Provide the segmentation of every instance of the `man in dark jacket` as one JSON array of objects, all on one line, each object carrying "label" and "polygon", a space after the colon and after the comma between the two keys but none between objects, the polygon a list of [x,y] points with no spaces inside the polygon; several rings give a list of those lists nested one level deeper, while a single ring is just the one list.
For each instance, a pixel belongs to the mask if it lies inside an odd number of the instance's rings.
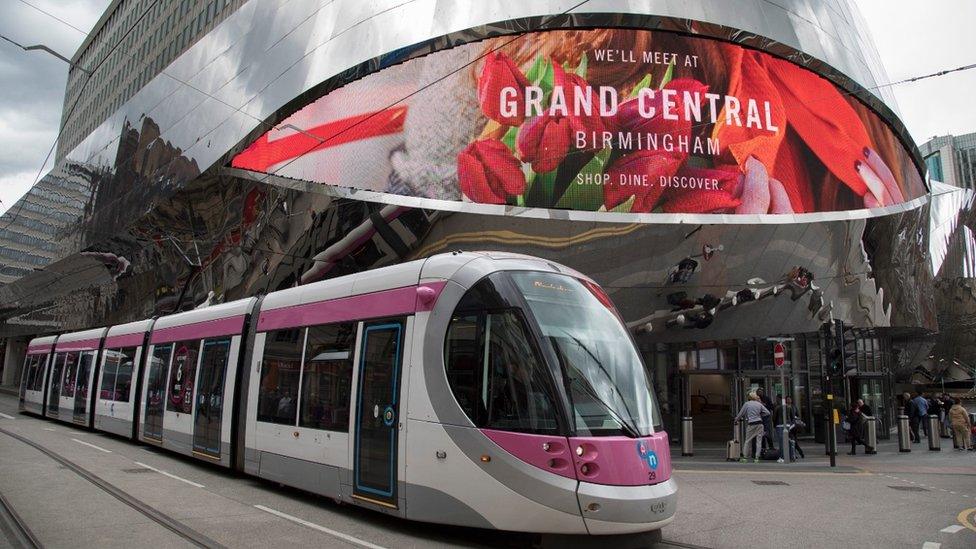
[{"label": "man in dark jacket", "polygon": [[919,425],[915,403],[909,393],[905,392],[903,396],[904,409],[905,413],[909,419],[910,427],[910,437],[913,443],[921,442],[918,429]]},{"label": "man in dark jacket", "polygon": [[[773,442],[772,421],[770,416],[768,415],[763,416],[764,431],[763,440],[766,448],[770,448],[774,447]],[[774,406],[771,399],[765,393],[762,387],[756,389],[756,394],[761,404],[768,410],[773,410]]]}]

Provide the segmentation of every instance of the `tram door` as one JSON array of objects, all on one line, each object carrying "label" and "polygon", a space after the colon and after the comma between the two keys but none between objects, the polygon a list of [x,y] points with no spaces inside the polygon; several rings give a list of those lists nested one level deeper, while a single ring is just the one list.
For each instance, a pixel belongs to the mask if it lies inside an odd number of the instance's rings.
[{"label": "tram door", "polygon": [[388,506],[396,507],[397,463],[398,383],[404,326],[402,321],[386,321],[364,325],[360,355],[354,458],[354,496]]},{"label": "tram door", "polygon": [[162,442],[163,420],[166,382],[173,345],[170,343],[155,347],[147,369],[146,378],[146,397],[144,407],[144,418],[143,437]]},{"label": "tram door", "polygon": [[194,452],[202,453],[218,458],[221,453],[221,429],[225,376],[230,346],[230,338],[204,341],[197,383],[197,402],[194,423],[193,448]]},{"label": "tram door", "polygon": [[89,351],[87,352],[82,352],[79,359],[75,390],[73,417],[73,422],[82,424],[87,423],[88,419],[89,385],[90,376],[96,351]]},{"label": "tram door", "polygon": [[48,405],[48,415],[57,416],[59,411],[59,402],[61,391],[61,385],[62,369],[67,357],[67,353],[60,353],[54,355],[52,359],[52,365],[49,377],[47,407]]}]

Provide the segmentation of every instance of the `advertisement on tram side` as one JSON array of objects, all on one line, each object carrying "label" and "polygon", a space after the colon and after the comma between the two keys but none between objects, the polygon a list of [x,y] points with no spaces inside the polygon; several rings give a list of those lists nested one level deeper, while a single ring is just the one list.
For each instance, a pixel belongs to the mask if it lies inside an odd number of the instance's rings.
[{"label": "advertisement on tram side", "polygon": [[335,186],[441,200],[595,212],[731,214],[796,214],[882,208],[924,196],[925,186],[908,152],[881,118],[853,96],[809,70],[767,53],[716,40],[666,32],[626,29],[546,31],[494,38],[443,50],[384,69],[330,92],[291,115],[232,158],[232,167]]}]

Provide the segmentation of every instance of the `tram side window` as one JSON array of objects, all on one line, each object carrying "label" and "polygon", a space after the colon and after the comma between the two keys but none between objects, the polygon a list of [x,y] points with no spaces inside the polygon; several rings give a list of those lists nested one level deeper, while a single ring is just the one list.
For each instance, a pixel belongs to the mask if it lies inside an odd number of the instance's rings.
[{"label": "tram side window", "polygon": [[113,349],[105,351],[106,358],[103,365],[101,383],[99,394],[99,398],[105,400],[115,400],[114,388],[119,362],[121,358],[118,350]]},{"label": "tram side window", "polygon": [[67,352],[62,370],[63,374],[61,385],[61,397],[73,397],[74,395],[79,354],[79,352]]},{"label": "tram side window", "polygon": [[196,367],[200,344],[200,340],[188,340],[175,343],[174,348],[173,360],[170,374],[168,398],[166,404],[167,411],[183,413],[192,413]]},{"label": "tram side window", "polygon": [[356,326],[355,322],[309,327],[302,378],[300,426],[309,428],[348,432],[352,376],[352,357]]},{"label": "tram side window", "polygon": [[128,403],[130,396],[132,369],[135,356],[136,347],[128,347],[108,350],[106,352],[106,358],[103,368],[100,396],[101,399]]},{"label": "tram side window", "polygon": [[305,329],[294,329],[267,331],[262,364],[259,391],[257,421],[287,425],[295,425],[297,420],[297,404],[302,353]]},{"label": "tram side window", "polygon": [[133,367],[136,353],[136,347],[128,347],[119,349],[121,356],[118,366],[114,387],[114,400],[120,402],[129,402],[131,391]]},{"label": "tram side window", "polygon": [[30,389],[33,383],[33,378],[35,375],[37,360],[37,355],[27,355],[25,359],[25,363],[23,371],[22,392]]},{"label": "tram side window", "polygon": [[37,356],[37,360],[34,365],[33,376],[29,388],[33,391],[39,391],[43,390],[44,377],[45,373],[45,366],[47,363],[50,356],[49,354],[46,354]]},{"label": "tram side window", "polygon": [[445,352],[445,361],[449,383],[457,400],[468,416],[477,427],[530,433],[551,434],[558,431],[554,391],[549,372],[531,344],[521,317],[513,310],[494,313],[456,314],[450,325]]}]

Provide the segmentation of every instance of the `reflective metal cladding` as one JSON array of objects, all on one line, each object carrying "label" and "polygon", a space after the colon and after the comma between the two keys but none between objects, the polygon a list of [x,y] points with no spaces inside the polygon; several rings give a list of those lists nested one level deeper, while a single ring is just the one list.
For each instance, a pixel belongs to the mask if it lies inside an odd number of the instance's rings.
[{"label": "reflective metal cladding", "polygon": [[[396,2],[250,0],[244,4],[117,109],[0,221],[4,284],[0,288],[0,334],[34,334],[114,324],[253,295],[453,249],[502,249],[547,257],[591,275],[607,289],[637,337],[658,343],[815,332],[826,319],[841,318],[852,326],[925,332],[936,329],[929,250],[929,197],[919,178],[921,162],[893,109],[884,74],[855,10],[847,1],[634,2],[618,0],[510,2],[423,0]],[[882,136],[888,167],[905,183],[902,201],[884,199],[892,186],[862,179],[863,192],[824,196],[820,189],[831,176],[830,168],[799,169],[811,182],[810,204],[854,204],[771,215],[733,212],[746,199],[723,187],[725,209],[657,211],[618,210],[639,193],[607,200],[602,188],[588,208],[562,209],[551,192],[529,202],[478,203],[466,191],[447,197],[414,192],[391,192],[390,164],[416,171],[442,151],[429,149],[418,158],[403,156],[407,149],[391,141],[382,154],[347,143],[345,161],[314,176],[235,165],[233,159],[269,132],[294,136],[312,151],[323,137],[289,119],[323,98],[356,90],[350,104],[399,100],[416,88],[376,87],[368,84],[412,63],[426,68],[418,77],[431,86],[455,73],[476,80],[484,66],[484,46],[540,30],[595,33],[601,28],[714,44],[729,51],[760,52],[756,64],[779,62],[826,77],[825,83],[843,95],[870,136]],[[440,93],[465,93],[474,99],[448,114],[432,110],[430,124],[466,133],[472,142],[495,138],[505,150],[480,149],[471,155],[516,155],[532,167],[526,178],[557,170],[528,134],[513,145],[504,120],[470,124],[484,113],[476,87],[460,91],[434,87]],[[560,71],[582,78],[579,57],[565,67],[530,52],[512,52],[528,60],[517,69],[528,74],[537,58],[549,67],[528,84],[543,86]],[[734,152],[720,151],[703,169],[739,165]],[[827,164],[810,145],[797,146],[795,158]],[[36,204],[53,192],[64,205],[50,214]],[[369,187],[367,175],[388,166],[383,188]],[[662,91],[667,63],[642,87]],[[591,147],[592,158],[604,154],[607,167],[624,155]],[[642,74],[623,79],[640,93]],[[600,64],[588,57],[588,78],[595,78]],[[429,171],[400,187],[434,179]],[[423,143],[423,127],[413,137]]]}]

